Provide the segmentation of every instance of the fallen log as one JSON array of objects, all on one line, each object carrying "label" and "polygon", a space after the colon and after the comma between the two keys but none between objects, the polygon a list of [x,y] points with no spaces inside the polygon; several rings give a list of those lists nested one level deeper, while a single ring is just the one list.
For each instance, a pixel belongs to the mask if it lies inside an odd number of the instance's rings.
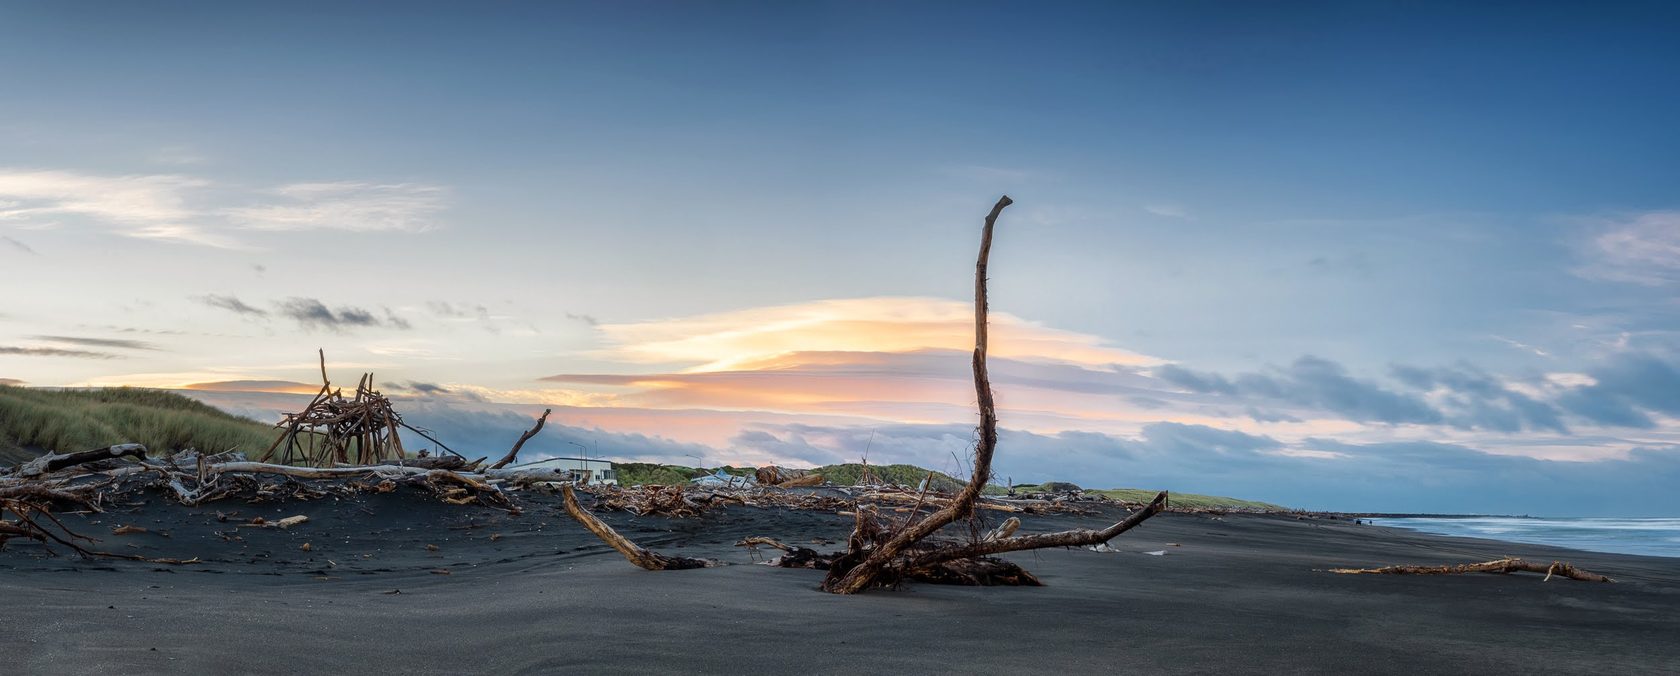
[{"label": "fallen log", "polygon": [[1480,563],[1434,566],[1400,565],[1366,569],[1340,568],[1328,570],[1335,574],[1442,575],[1477,573],[1506,574],[1517,572],[1530,572],[1545,575],[1544,582],[1556,575],[1579,581],[1598,582],[1615,582],[1611,578],[1579,569],[1567,563],[1555,561],[1549,564],[1534,563],[1517,558],[1504,558]]},{"label": "fallen log", "polygon": [[576,498],[573,488],[569,484],[562,486],[563,503],[568,514],[605,542],[622,554],[633,564],[647,570],[673,570],[703,568],[717,566],[716,562],[707,560],[663,555],[643,548],[618,533],[608,525],[581,507]]},{"label": "fallen log", "polygon": [[144,445],[131,443],[114,445],[106,448],[71,453],[67,454],[47,453],[19,466],[14,474],[21,478],[35,478],[67,468],[86,463],[123,457],[134,457],[142,460],[148,451]]}]

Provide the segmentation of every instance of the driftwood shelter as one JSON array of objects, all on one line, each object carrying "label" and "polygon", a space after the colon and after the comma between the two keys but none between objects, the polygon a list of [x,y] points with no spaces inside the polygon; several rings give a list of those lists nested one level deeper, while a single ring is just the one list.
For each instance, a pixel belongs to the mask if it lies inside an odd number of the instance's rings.
[{"label": "driftwood shelter", "polygon": [[322,387],[301,412],[287,414],[276,426],[281,430],[274,442],[258,459],[263,462],[318,467],[331,467],[349,464],[366,466],[392,462],[402,463],[407,455],[398,428],[406,428],[426,438],[453,455],[458,455],[425,433],[406,424],[394,409],[390,400],[373,387],[373,373],[361,375],[351,397],[345,397],[342,389],[334,389],[328,379],[324,353],[320,351]]}]

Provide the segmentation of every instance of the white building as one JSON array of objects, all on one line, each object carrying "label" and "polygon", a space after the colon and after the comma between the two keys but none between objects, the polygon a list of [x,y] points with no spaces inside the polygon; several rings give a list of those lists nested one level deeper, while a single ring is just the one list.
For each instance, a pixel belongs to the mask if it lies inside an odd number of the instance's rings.
[{"label": "white building", "polygon": [[582,478],[587,477],[587,483],[617,485],[616,474],[613,469],[611,461],[597,458],[581,458],[557,457],[534,462],[510,466],[509,469],[552,469],[569,471]]}]

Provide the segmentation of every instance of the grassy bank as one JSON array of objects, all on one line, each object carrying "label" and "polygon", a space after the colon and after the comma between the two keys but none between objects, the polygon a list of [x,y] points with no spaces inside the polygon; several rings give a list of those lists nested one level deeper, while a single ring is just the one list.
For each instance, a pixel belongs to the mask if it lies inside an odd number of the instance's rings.
[{"label": "grassy bank", "polygon": [[254,454],[265,450],[275,437],[268,425],[229,414],[182,395],[162,391],[133,388],[110,388],[79,390],[53,390],[0,386],[0,463],[9,464],[24,460],[42,451],[67,452],[86,450],[118,443],[140,443],[158,454],[193,448],[209,452],[239,450]]}]

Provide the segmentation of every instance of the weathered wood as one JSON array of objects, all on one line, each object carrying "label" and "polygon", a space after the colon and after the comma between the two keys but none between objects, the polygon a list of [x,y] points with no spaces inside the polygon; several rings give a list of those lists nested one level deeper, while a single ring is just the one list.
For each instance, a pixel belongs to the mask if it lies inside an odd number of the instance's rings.
[{"label": "weathered wood", "polygon": [[971,479],[950,503],[921,520],[907,526],[875,549],[861,562],[837,576],[838,568],[832,570],[822,587],[827,591],[846,594],[855,593],[874,585],[884,568],[909,547],[954,521],[971,516],[976,501],[990,478],[990,469],[997,442],[995,405],[987,371],[988,314],[987,271],[995,223],[1002,210],[1014,203],[1007,195],[999,199],[985,219],[976,266],[975,291],[975,347],[972,359],[973,376],[981,422]]},{"label": "weathered wood", "polygon": [[1478,573],[1506,574],[1516,572],[1528,572],[1544,574],[1547,582],[1554,574],[1579,581],[1598,582],[1615,582],[1611,578],[1579,569],[1567,563],[1555,561],[1549,564],[1529,562],[1519,558],[1505,558],[1481,563],[1435,566],[1400,565],[1368,569],[1332,569],[1328,572],[1340,574],[1443,575]]},{"label": "weathered wood", "polygon": [[131,443],[114,445],[106,448],[71,453],[67,454],[47,453],[19,466],[15,473],[19,478],[33,478],[85,463],[124,457],[145,458],[147,450],[144,445]]},{"label": "weathered wood", "polygon": [[491,466],[490,469],[501,469],[514,461],[523,445],[530,439],[540,432],[552,410],[546,408],[533,427],[521,435],[506,455]]},{"label": "weathered wood", "polygon": [[916,568],[951,560],[986,556],[1007,552],[1056,547],[1086,546],[1106,542],[1137,526],[1165,509],[1169,494],[1163,490],[1149,504],[1116,523],[1102,530],[1076,529],[1058,532],[989,539],[961,546],[941,548],[911,557],[907,567]]},{"label": "weathered wood", "polygon": [[715,561],[663,555],[643,548],[618,533],[608,525],[581,507],[576,498],[573,488],[569,485],[562,485],[563,506],[571,516],[598,537],[623,555],[633,564],[647,570],[669,570],[702,568],[716,566]]}]

